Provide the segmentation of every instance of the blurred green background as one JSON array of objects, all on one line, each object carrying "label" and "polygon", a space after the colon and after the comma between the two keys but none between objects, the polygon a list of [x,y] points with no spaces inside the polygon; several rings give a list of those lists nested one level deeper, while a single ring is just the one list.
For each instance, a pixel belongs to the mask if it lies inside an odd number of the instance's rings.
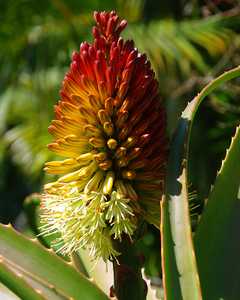
[{"label": "blurred green background", "polygon": [[[116,10],[120,16],[128,20],[129,25],[124,34],[125,38],[134,39],[137,47],[148,55],[159,80],[160,93],[166,106],[168,118],[168,132],[170,137],[183,108],[204,85],[217,75],[230,68],[240,64],[240,2],[236,0],[189,1],[179,0],[90,0],[86,1],[76,0],[44,0],[40,1],[28,0],[0,0],[0,156],[0,222],[12,222],[19,228],[23,228],[28,222],[22,208],[24,200],[30,194],[41,191],[41,187],[47,179],[42,170],[44,162],[54,156],[45,147],[51,140],[47,128],[53,116],[53,106],[59,99],[59,91],[63,77],[70,64],[72,50],[77,50],[83,40],[91,41],[92,14],[94,10]],[[239,124],[240,110],[240,89],[239,80],[226,85],[203,104],[194,126],[191,147],[190,180],[192,184],[189,189],[194,192],[199,211],[210,188],[235,128]],[[154,246],[158,243],[158,234],[151,227],[140,246],[145,251],[149,247],[153,253],[149,256],[150,273],[156,274],[160,272],[155,262],[158,251],[154,252]]]}]

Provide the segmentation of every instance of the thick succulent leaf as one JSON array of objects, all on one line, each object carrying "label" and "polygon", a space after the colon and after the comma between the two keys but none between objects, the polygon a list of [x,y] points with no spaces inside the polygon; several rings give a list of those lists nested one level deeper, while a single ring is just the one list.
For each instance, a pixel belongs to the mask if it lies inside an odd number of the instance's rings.
[{"label": "thick succulent leaf", "polygon": [[21,275],[22,274],[17,274],[11,271],[6,265],[2,259],[0,259],[0,281],[5,285],[13,292],[22,299],[27,300],[43,300],[45,299],[42,294],[38,291],[34,289],[25,281]]},{"label": "thick succulent leaf", "polygon": [[84,275],[89,278],[89,274],[87,269],[80,254],[77,252],[73,252],[71,256],[71,260],[74,266],[78,271]]},{"label": "thick succulent leaf", "polygon": [[162,222],[161,226],[162,238],[162,253],[163,279],[165,290],[165,296],[167,300],[172,299],[202,299],[192,240],[188,203],[187,180],[187,163],[188,151],[192,122],[200,104],[205,97],[216,88],[223,83],[240,75],[240,66],[223,74],[208,84],[187,106],[183,113],[181,118],[171,145],[166,186],[166,197],[163,201],[162,206]]},{"label": "thick succulent leaf", "polygon": [[240,299],[240,266],[239,262],[240,244],[239,234],[240,218],[240,151],[240,127],[238,127],[216,179],[215,184],[210,193],[208,201],[196,233],[195,238],[196,255],[198,263],[204,299],[219,300],[217,299],[230,300],[235,300]]},{"label": "thick succulent leaf", "polygon": [[162,221],[161,226],[162,239],[163,279],[166,300],[185,299],[183,300],[194,299],[198,300],[202,299],[199,279],[196,264],[192,241],[190,219],[189,215],[188,196],[186,178],[186,170],[183,164],[184,143],[186,139],[185,132],[186,125],[183,121],[182,126],[179,126],[178,130],[172,145],[172,150],[170,154],[166,196],[161,205],[162,209],[161,214]]},{"label": "thick succulent leaf", "polygon": [[9,300],[22,300],[19,297],[10,290],[4,285],[0,282],[0,299]]},{"label": "thick succulent leaf", "polygon": [[70,297],[63,294],[63,292],[58,289],[54,286],[49,284],[47,281],[35,276],[24,269],[23,269],[17,265],[16,265],[10,261],[3,260],[3,261],[7,268],[9,268],[12,272],[18,276],[20,275],[25,281],[29,286],[35,290],[39,291],[44,298],[54,300],[70,300]]},{"label": "thick succulent leaf", "polygon": [[47,286],[52,285],[53,286],[64,294],[75,299],[84,299],[89,300],[94,299],[105,300],[109,298],[95,285],[78,272],[68,263],[67,263],[60,258],[52,251],[46,249],[36,241],[30,240],[15,231],[15,230],[8,226],[0,225],[0,254],[5,260],[10,262],[13,265],[18,265],[18,268],[24,270],[33,278],[40,278],[42,282],[47,282]]}]

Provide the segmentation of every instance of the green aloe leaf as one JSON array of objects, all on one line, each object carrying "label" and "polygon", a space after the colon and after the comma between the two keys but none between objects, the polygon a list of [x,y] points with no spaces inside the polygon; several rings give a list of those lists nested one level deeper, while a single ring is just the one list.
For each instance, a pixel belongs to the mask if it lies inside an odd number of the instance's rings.
[{"label": "green aloe leaf", "polygon": [[230,300],[236,300],[240,299],[240,286],[239,282],[240,274],[240,266],[239,262],[240,244],[239,234],[240,218],[240,127],[238,127],[216,179],[215,184],[210,193],[207,204],[196,232],[194,240],[195,240],[196,254],[199,267],[199,271],[201,278],[202,288],[204,299],[208,299],[215,300],[219,299]]},{"label": "green aloe leaf", "polygon": [[167,180],[166,195],[162,202],[161,220],[162,246],[162,257],[163,261],[162,265],[163,271],[163,280],[166,300],[184,300],[189,300],[191,299],[198,300],[202,299],[200,285],[192,241],[190,219],[189,213],[188,198],[186,175],[186,167],[183,162],[184,144],[186,137],[185,129],[187,125],[184,121],[180,127],[179,125],[177,133],[173,141],[168,166],[169,167]]},{"label": "green aloe leaf", "polygon": [[21,276],[22,279],[32,288],[37,291],[39,291],[44,299],[59,300],[69,300],[72,299],[54,286],[50,284],[45,280],[41,278],[37,277],[30,273],[25,269],[22,269],[19,265],[15,265],[13,262],[2,259],[2,261],[7,268],[17,276]]},{"label": "green aloe leaf", "polygon": [[71,256],[71,260],[74,266],[77,270],[88,278],[90,277],[89,273],[88,272],[87,267],[86,267],[80,254],[81,253],[75,252],[73,252]]},{"label": "green aloe leaf", "polygon": [[27,300],[42,300],[47,299],[43,297],[43,296],[39,291],[35,290],[25,281],[21,275],[22,274],[16,274],[9,269],[1,258],[0,260],[0,281],[13,292],[22,299]]},{"label": "green aloe leaf", "polygon": [[60,258],[52,251],[46,249],[35,240],[30,240],[14,230],[9,226],[1,225],[0,226],[0,256],[11,265],[16,266],[33,279],[39,279],[40,282],[46,282],[46,286],[52,286],[66,295],[75,299],[94,300],[96,299],[101,300],[105,300],[109,298],[94,284],[74,269],[71,265]]},{"label": "green aloe leaf", "polygon": [[166,194],[162,204],[162,219],[161,223],[162,241],[162,256],[163,280],[165,291],[165,296],[166,300],[175,299],[183,300],[194,299],[202,299],[202,294],[200,286],[198,273],[192,239],[189,211],[187,184],[187,170],[188,152],[192,123],[199,106],[203,99],[216,88],[227,81],[240,76],[240,66],[223,74],[208,84],[187,106],[182,115],[171,145],[168,167],[166,187]]},{"label": "green aloe leaf", "polygon": [[9,300],[21,300],[20,298],[9,289],[2,283],[0,281],[0,299]]}]

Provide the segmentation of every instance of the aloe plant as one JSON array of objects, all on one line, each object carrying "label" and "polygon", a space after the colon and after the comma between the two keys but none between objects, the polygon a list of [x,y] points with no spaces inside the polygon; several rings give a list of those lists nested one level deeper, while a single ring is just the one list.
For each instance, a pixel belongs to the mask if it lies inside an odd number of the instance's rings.
[{"label": "aloe plant", "polygon": [[[139,227],[148,222],[160,227],[163,289],[165,300],[232,300],[240,298],[240,288],[238,282],[240,267],[238,260],[239,241],[236,233],[239,223],[239,204],[240,166],[237,162],[240,156],[240,127],[236,127],[236,132],[215,181],[194,232],[191,223],[190,201],[188,173],[189,149],[192,125],[201,102],[212,92],[227,81],[240,76],[240,67],[228,71],[209,83],[184,109],[170,144],[165,179],[165,164],[159,163],[159,157],[165,161],[167,150],[162,144],[167,143],[161,130],[165,129],[164,124],[151,134],[163,141],[153,141],[153,157],[155,172],[145,173],[150,183],[141,184],[137,180],[139,173],[128,170],[123,171],[119,168],[124,149],[116,150],[115,156],[111,157],[117,146],[117,134],[113,135],[109,120],[114,123],[113,128],[119,127],[119,131],[128,120],[127,101],[121,113],[113,113],[114,106],[119,107],[118,98],[113,101],[108,97],[104,103],[105,109],[97,110],[100,122],[96,127],[88,125],[87,129],[96,134],[87,145],[83,145],[84,137],[80,135],[81,143],[69,150],[67,142],[77,142],[74,135],[67,135],[68,139],[58,137],[70,130],[76,130],[76,117],[80,113],[80,126],[85,126],[83,117],[96,120],[90,109],[87,114],[82,107],[77,107],[79,97],[71,95],[73,104],[66,104],[68,98],[67,94],[74,84],[73,77],[80,54],[74,54],[71,69],[63,85],[62,96],[66,103],[56,107],[56,116],[63,114],[63,118],[53,122],[50,129],[58,139],[49,146],[58,153],[71,154],[73,158],[47,163],[46,170],[54,174],[69,173],[50,184],[46,184],[44,195],[40,196],[42,204],[40,221],[44,222],[43,233],[39,236],[38,201],[33,203],[28,199],[27,209],[32,229],[38,238],[31,239],[18,232],[9,225],[0,225],[0,282],[20,299],[66,299],[103,300],[113,296],[120,300],[144,300],[147,296],[147,286],[142,274],[142,264],[135,247],[141,233]],[[79,252],[82,247],[90,248],[94,259],[101,257],[113,264],[112,286],[107,294],[91,279]],[[95,28],[94,35],[101,50],[110,48],[108,43],[112,43],[126,25],[125,21],[120,22],[114,12],[105,13],[94,15],[99,28]],[[134,44],[128,43],[124,49],[130,57],[124,75],[117,73],[119,78],[129,79],[131,75],[129,69],[134,59],[138,58],[140,77],[142,72],[149,81],[148,97],[155,88],[154,76],[144,58],[132,50]],[[158,123],[163,116],[161,108],[153,100],[151,104],[156,109],[147,111]],[[57,253],[50,249],[49,239],[45,235],[53,232],[58,235]],[[131,93],[127,90],[125,80],[117,92],[121,95],[130,94],[139,97],[137,84]],[[104,148],[98,134],[100,126],[104,127],[107,146]],[[88,76],[93,76],[87,66],[92,62],[85,58],[89,45],[82,44]],[[100,97],[106,92],[101,82],[101,70],[97,69]],[[145,112],[142,104],[140,112],[141,125],[150,124],[141,114]],[[94,155],[98,155],[96,160],[101,170],[96,171],[96,163],[92,162]],[[131,153],[131,164],[137,164],[135,153]],[[160,185],[155,183],[159,180],[166,182],[159,193]],[[75,151],[82,147],[84,151],[76,158]],[[99,36],[104,32],[106,40],[104,45]],[[87,103],[99,105],[93,97]],[[64,109],[72,114],[72,119],[64,114]],[[107,154],[96,153],[99,148],[104,149]],[[109,157],[113,159],[114,169],[109,162]],[[84,78],[83,85],[89,87],[88,82]],[[130,136],[127,143],[132,143],[134,139]],[[109,82],[108,92],[113,88]],[[128,183],[136,178],[135,184]],[[141,161],[141,168],[147,166]],[[86,97],[82,88],[82,98]],[[164,148],[159,154],[159,146]],[[122,179],[116,178],[121,173]],[[153,99],[159,95],[155,92]],[[93,152],[90,145],[96,148]],[[145,63],[146,69],[141,69]],[[140,94],[147,91],[143,89]],[[110,20],[107,27],[106,21]],[[134,115],[136,119],[140,116]]]},{"label": "aloe plant", "polygon": [[[240,67],[239,67],[225,73],[213,81],[196,96],[187,106],[183,113],[171,144],[166,187],[166,191],[161,203],[161,221],[162,257],[163,276],[165,299],[239,299],[240,291],[237,275],[240,271],[240,266],[237,262],[239,242],[237,236],[233,236],[239,221],[239,178],[240,168],[237,162],[240,156],[240,127],[237,128],[220,170],[217,175],[215,184],[212,188],[206,205],[194,236],[192,237],[190,220],[187,188],[188,188],[187,174],[188,148],[192,123],[201,101],[211,92],[226,81],[240,75]],[[72,263],[66,262],[51,250],[43,247],[36,239],[31,240],[16,231],[10,226],[0,225],[0,279],[2,283],[22,299],[79,299],[109,299],[94,283],[78,272]],[[129,245],[121,244],[122,257],[119,261],[118,269],[125,258],[130,267],[135,264],[134,274],[123,274],[130,282],[123,284],[121,279],[115,274],[115,285],[119,290],[119,299],[144,299],[144,295],[139,295],[139,289],[134,289],[130,277],[140,278],[140,273],[136,272],[138,263],[129,252]],[[231,271],[226,278],[224,275],[230,267]]]}]

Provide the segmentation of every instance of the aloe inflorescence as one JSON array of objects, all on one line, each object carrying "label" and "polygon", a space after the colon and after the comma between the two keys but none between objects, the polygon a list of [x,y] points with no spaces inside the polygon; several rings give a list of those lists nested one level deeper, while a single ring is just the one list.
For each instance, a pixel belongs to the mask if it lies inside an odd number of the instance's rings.
[{"label": "aloe inflorescence", "polygon": [[64,79],[60,94],[61,98],[55,108],[55,118],[48,129],[54,138],[54,142],[49,145],[49,149],[65,159],[60,161],[47,162],[44,169],[47,173],[59,175],[58,180],[45,185],[42,197],[42,211],[43,233],[60,233],[62,245],[59,250],[65,255],[84,247],[90,249],[90,254],[95,258],[101,257],[105,260],[115,258],[119,253],[114,247],[112,242],[115,238],[120,241],[126,235],[132,238],[141,221],[145,221],[159,227],[160,214],[159,203],[163,189],[167,151],[167,141],[165,133],[165,112],[159,98],[158,85],[155,75],[145,54],[140,54],[134,46],[134,41],[124,41],[119,35],[128,23],[124,20],[120,20],[115,12],[97,12],[93,15],[97,25],[93,29],[93,43],[82,42],[79,52],[73,53],[71,66]]}]

